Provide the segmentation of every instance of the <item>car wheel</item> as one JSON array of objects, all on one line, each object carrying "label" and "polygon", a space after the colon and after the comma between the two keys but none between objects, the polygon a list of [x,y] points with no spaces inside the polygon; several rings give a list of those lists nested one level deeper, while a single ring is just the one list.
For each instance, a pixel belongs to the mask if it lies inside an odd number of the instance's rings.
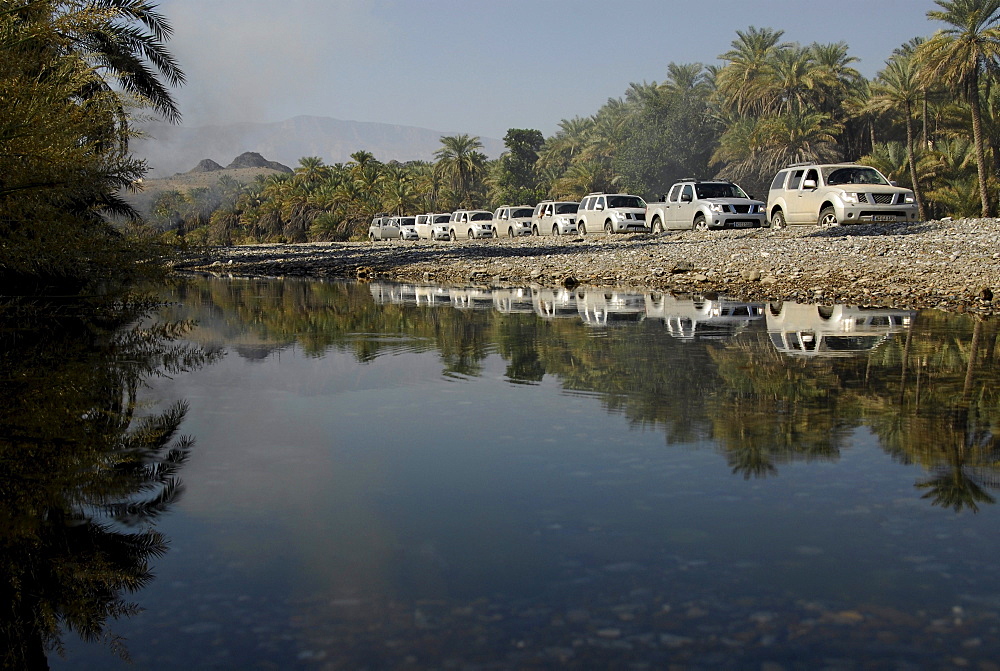
[{"label": "car wheel", "polygon": [[818,223],[819,226],[827,227],[838,226],[839,222],[837,218],[836,213],[833,207],[826,207],[820,213]]},{"label": "car wheel", "polygon": [[554,224],[552,228],[552,234],[553,236],[557,236],[561,233],[559,233],[558,225]]},{"label": "car wheel", "polygon": [[375,241],[375,237],[373,233],[369,233],[369,238],[370,242],[374,242]]},{"label": "car wheel", "polygon": [[399,238],[401,241],[405,240],[405,236],[404,236],[403,232],[400,232]]},{"label": "car wheel", "polygon": [[510,238],[514,238],[515,236],[514,231],[512,227],[509,227],[508,230],[508,237]]},{"label": "car wheel", "polygon": [[604,228],[605,232],[609,235],[613,234],[612,222],[608,221],[605,224]]},{"label": "car wheel", "polygon": [[783,306],[783,301],[778,301],[776,302],[769,302],[769,309],[771,316],[779,316],[782,310]]},{"label": "car wheel", "polygon": [[540,235],[540,233],[537,225],[533,225],[532,230],[532,235],[536,237]]},{"label": "car wheel", "polygon": [[771,215],[771,229],[781,229],[786,228],[787,224],[782,210],[778,209]]},{"label": "car wheel", "polygon": [[453,229],[449,231],[449,240],[452,241],[456,241],[457,237],[456,233]]},{"label": "car wheel", "polygon": [[707,231],[708,227],[707,220],[703,214],[700,214],[695,217],[693,224],[694,229],[700,231]]},{"label": "car wheel", "polygon": [[475,235],[473,231],[470,229],[467,234],[467,238],[470,240],[471,240],[475,239]]},{"label": "car wheel", "polygon": [[586,227],[585,222],[580,222],[579,226],[578,227],[578,231],[581,236],[586,234]]},{"label": "car wheel", "polygon": [[663,233],[663,228],[662,223],[659,217],[655,217],[653,221],[652,227],[652,231],[654,235],[659,235]]}]

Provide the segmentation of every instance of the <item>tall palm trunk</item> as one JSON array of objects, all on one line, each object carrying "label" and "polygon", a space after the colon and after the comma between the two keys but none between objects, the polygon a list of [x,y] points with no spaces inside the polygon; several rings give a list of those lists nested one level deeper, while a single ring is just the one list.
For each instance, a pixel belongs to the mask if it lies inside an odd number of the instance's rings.
[{"label": "tall palm trunk", "polygon": [[915,198],[918,208],[918,216],[922,222],[927,220],[923,199],[918,181],[914,151],[914,135],[913,128],[912,111],[910,103],[906,102],[905,106],[907,139],[907,153],[910,175]]},{"label": "tall palm trunk", "polygon": [[987,218],[991,216],[991,211],[988,192],[987,169],[985,155],[985,145],[982,128],[982,116],[978,73],[974,70],[970,76],[969,89],[969,98],[972,117],[974,142],[976,154],[979,185],[981,195],[982,217]]}]

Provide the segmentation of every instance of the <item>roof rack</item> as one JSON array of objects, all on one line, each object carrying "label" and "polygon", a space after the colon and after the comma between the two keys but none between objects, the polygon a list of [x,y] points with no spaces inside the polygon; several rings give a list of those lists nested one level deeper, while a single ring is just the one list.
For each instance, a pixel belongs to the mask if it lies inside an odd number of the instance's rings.
[{"label": "roof rack", "polygon": [[799,167],[804,166],[817,165],[816,161],[806,161],[804,162],[799,162],[793,163],[788,165],[788,167]]}]

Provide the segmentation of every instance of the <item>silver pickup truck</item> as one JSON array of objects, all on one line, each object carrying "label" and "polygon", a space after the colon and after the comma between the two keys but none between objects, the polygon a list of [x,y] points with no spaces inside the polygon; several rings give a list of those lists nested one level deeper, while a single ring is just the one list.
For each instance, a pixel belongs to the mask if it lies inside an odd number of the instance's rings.
[{"label": "silver pickup truck", "polygon": [[737,185],[729,181],[686,179],[674,184],[662,202],[648,203],[646,211],[646,219],[655,235],[669,229],[705,230],[723,228],[754,228],[764,226],[766,218],[765,203],[751,198]]}]

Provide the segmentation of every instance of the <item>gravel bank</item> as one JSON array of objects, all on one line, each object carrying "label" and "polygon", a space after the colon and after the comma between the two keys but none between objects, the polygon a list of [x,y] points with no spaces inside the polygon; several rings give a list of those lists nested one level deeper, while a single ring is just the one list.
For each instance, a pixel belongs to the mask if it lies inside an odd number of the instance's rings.
[{"label": "gravel bank", "polygon": [[994,314],[993,292],[1000,289],[1000,219],[966,219],[915,224],[847,226],[827,229],[804,227],[774,231],[767,229],[702,232],[672,232],[660,236],[591,234],[584,237],[552,237],[444,242],[377,242],[274,244],[194,250],[176,263],[176,269],[250,276],[376,277],[406,281],[499,286],[536,284],[554,285],[624,286],[640,289],[702,294],[714,292],[753,301],[783,300],[881,306],[905,309],[928,308]]}]

